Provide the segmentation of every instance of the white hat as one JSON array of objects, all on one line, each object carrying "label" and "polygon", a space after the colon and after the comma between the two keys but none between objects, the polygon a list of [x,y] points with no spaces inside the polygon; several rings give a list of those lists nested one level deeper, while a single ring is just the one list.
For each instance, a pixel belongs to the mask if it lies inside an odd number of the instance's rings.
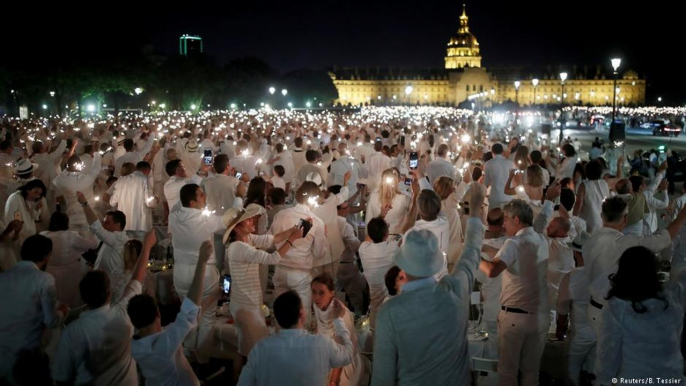
[{"label": "white hat", "polygon": [[318,187],[322,187],[322,179],[319,173],[313,172],[309,172],[306,177],[306,181],[310,181],[315,183]]},{"label": "white hat", "polygon": [[118,137],[117,138],[117,143],[120,144],[126,139],[126,137],[124,133],[120,133]]},{"label": "white hat", "polygon": [[36,169],[40,166],[39,165],[35,163],[33,163],[28,159],[25,158],[18,161],[16,166],[14,169],[14,173],[17,175],[23,175],[31,173]]},{"label": "white hat", "polygon": [[585,243],[591,236],[591,234],[585,231],[583,231],[572,241],[567,243],[568,246],[575,251],[581,252],[582,248]]},{"label": "white hat", "polygon": [[185,144],[185,146],[186,150],[190,152],[197,152],[199,147],[199,146],[197,142],[198,141],[192,140]]},{"label": "white hat", "polygon": [[429,277],[439,272],[443,267],[445,259],[442,252],[439,247],[438,240],[434,234],[428,230],[416,230],[408,233],[401,247],[395,252],[394,259],[396,265],[402,269],[408,274],[417,277]]},{"label": "white hat", "polygon": [[223,243],[226,244],[228,240],[230,234],[234,227],[241,222],[255,216],[260,215],[264,213],[264,209],[260,206],[256,204],[250,204],[245,208],[231,208],[226,211],[222,217],[222,222],[226,228],[226,230],[223,236]]}]

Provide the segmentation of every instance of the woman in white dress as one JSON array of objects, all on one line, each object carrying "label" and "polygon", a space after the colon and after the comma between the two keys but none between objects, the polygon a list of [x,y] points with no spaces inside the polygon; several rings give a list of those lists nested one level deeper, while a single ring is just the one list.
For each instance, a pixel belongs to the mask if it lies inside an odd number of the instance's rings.
[{"label": "woman in white dress", "polygon": [[598,338],[596,369],[599,384],[610,385],[615,378],[626,379],[674,379],[674,383],[683,384],[686,379],[683,370],[684,360],[680,346],[686,306],[686,275],[681,275],[665,284],[661,283],[655,254],[647,248],[638,246],[627,249],[619,260],[617,273],[610,276],[611,288],[607,294],[608,304],[602,309],[602,324]]},{"label": "woman in white dress", "polygon": [[578,187],[577,197],[573,211],[573,215],[577,216],[585,221],[587,225],[587,232],[592,233],[603,226],[603,221],[601,216],[602,210],[602,203],[610,194],[608,185],[606,181],[602,179],[603,167],[602,163],[596,159],[587,164],[585,169],[587,180],[583,181]]},{"label": "woman in white dress", "polygon": [[47,191],[43,182],[38,179],[34,179],[19,187],[16,192],[12,193],[5,204],[5,214],[4,223],[9,224],[11,221],[16,219],[23,222],[23,226],[20,232],[19,239],[19,245],[21,245],[25,239],[37,233],[37,223],[41,222],[45,216],[42,216],[42,212],[47,209],[44,199]]},{"label": "woman in white dress", "polygon": [[402,227],[410,206],[411,198],[398,190],[399,176],[397,171],[391,168],[385,170],[382,174],[379,186],[370,196],[366,209],[365,216],[365,223],[369,223],[370,220],[381,215],[383,207],[390,207],[384,219],[389,225],[389,230],[390,234],[398,234],[402,233]]},{"label": "woman in white dress", "polygon": [[[230,310],[235,322],[238,334],[238,353],[247,358],[250,351],[258,340],[270,334],[261,308],[263,304],[263,291],[260,282],[260,265],[276,265],[288,251],[294,241],[302,238],[302,229],[294,227],[275,235],[255,235],[258,216],[266,217],[263,208],[256,204],[249,204],[245,209],[231,208],[224,213],[222,220],[227,229],[223,237],[223,243],[228,244],[225,255],[228,262],[224,265],[229,267],[232,279]],[[280,243],[284,244],[273,253],[268,253],[263,250]]]},{"label": "woman in white dress", "polygon": [[48,231],[41,232],[40,234],[52,240],[53,245],[52,254],[46,268],[47,272],[53,275],[55,282],[57,299],[66,304],[71,308],[76,308],[83,305],[79,288],[80,281],[90,269],[81,255],[88,250],[97,248],[99,243],[96,238],[84,238],[74,231],[69,231],[69,218],[66,213],[54,212],[51,217]]},{"label": "woman in white dress", "polygon": [[[333,324],[334,316],[333,317],[334,282],[330,275],[325,273],[314,278],[311,284],[312,292],[312,299],[316,318],[316,333],[329,336],[340,343],[339,339],[335,334],[335,328]],[[353,344],[353,359],[352,363],[342,368],[335,368],[331,370],[327,385],[354,386],[359,384],[362,373],[362,366],[359,348],[354,322],[353,314],[346,308],[344,310],[345,314],[342,318],[349,332],[350,337]]]},{"label": "woman in white dress", "polygon": [[442,176],[434,182],[433,189],[441,197],[441,211],[446,217],[449,223],[450,229],[449,245],[447,259],[448,259],[449,271],[451,271],[452,266],[460,255],[462,251],[463,238],[461,222],[457,207],[459,202],[458,195],[455,190],[456,189],[454,180],[450,177]]}]

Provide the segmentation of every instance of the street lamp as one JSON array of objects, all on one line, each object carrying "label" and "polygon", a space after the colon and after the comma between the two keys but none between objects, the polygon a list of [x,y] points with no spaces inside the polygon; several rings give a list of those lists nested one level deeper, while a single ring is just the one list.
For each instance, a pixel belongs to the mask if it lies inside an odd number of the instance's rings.
[{"label": "street lamp", "polygon": [[55,91],[50,91],[49,93],[51,97],[54,97],[55,95]]},{"label": "street lamp", "polygon": [[564,100],[565,94],[564,90],[565,84],[568,74],[565,72],[560,72],[561,86],[561,99],[560,99],[562,107],[561,114],[560,127],[560,131],[558,145],[561,146],[564,138],[563,133],[565,125],[566,125],[564,107]]},{"label": "street lamp", "polygon": [[139,87],[138,87],[134,89],[134,92],[137,94],[135,95],[140,95],[143,91],[143,89]]},{"label": "street lamp", "polygon": [[288,92],[287,89],[282,89],[281,92],[283,96],[286,96]]},{"label": "street lamp", "polygon": [[413,87],[410,85],[409,85],[405,88],[406,100],[409,105],[409,97],[413,90]]},{"label": "street lamp", "polygon": [[617,81],[618,69],[621,64],[621,59],[619,58],[613,58],[615,59],[611,59],[611,64],[613,68],[614,87],[613,88],[613,102],[612,117],[612,121],[613,123],[615,118],[616,112],[616,99],[617,85]]},{"label": "street lamp", "polygon": [[515,88],[515,99],[516,107],[514,121],[514,125],[515,129],[517,129],[518,109],[519,108],[518,101],[518,93],[521,82],[518,80],[514,82]]},{"label": "street lamp", "polygon": [[268,90],[271,95],[273,95],[275,93],[276,89],[274,87],[270,87]]},{"label": "street lamp", "polygon": [[190,108],[192,109],[190,110],[195,110],[197,106],[195,104],[191,104]]},{"label": "street lamp", "polygon": [[537,103],[536,102],[536,92],[537,86],[539,82],[540,81],[536,78],[534,78],[533,80],[532,78],[533,92],[533,104]]}]

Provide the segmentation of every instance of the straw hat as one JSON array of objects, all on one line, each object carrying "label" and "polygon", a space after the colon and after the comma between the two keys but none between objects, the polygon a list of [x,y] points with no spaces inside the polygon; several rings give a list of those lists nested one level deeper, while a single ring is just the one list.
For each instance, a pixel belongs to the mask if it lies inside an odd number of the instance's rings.
[{"label": "straw hat", "polygon": [[256,204],[250,204],[245,208],[231,208],[226,211],[222,217],[222,222],[226,228],[226,230],[223,236],[223,243],[226,244],[228,240],[230,234],[233,229],[237,225],[241,222],[248,219],[264,213],[264,209],[260,206]]},{"label": "straw hat", "polygon": [[14,173],[17,175],[25,175],[31,173],[36,170],[39,166],[38,164],[34,163],[33,163],[28,159],[24,158],[17,162],[17,164],[15,168],[14,169]]}]

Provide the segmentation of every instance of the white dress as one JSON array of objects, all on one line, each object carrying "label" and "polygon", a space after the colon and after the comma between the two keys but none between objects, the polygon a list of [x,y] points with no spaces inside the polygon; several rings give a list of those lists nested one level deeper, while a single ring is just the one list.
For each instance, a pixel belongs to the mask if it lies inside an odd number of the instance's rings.
[{"label": "white dress", "polygon": [[79,289],[79,284],[81,280],[90,269],[87,265],[81,254],[88,250],[97,248],[99,243],[97,239],[93,238],[85,238],[73,231],[66,230],[54,232],[48,231],[41,232],[42,235],[52,240],[53,244],[52,254],[47,266],[46,271],[51,274],[55,279],[56,291],[57,299],[73,308],[83,305]]},{"label": "white dress", "polygon": [[587,227],[587,232],[592,233],[603,226],[603,223],[601,215],[602,211],[602,203],[605,198],[609,197],[609,188],[607,184],[604,180],[588,180],[581,182],[585,187],[585,195],[582,209],[579,214],[579,217],[586,221]]},{"label": "white dress", "polygon": [[[352,363],[344,367],[341,372],[339,386],[355,386],[359,384],[363,368],[361,361],[360,351],[352,313],[345,307],[345,313],[343,320],[349,332],[351,340],[353,344],[353,359]],[[317,324],[317,333],[329,336],[338,342],[342,342],[335,336],[335,328],[333,324],[333,300],[329,305],[326,310],[320,310],[316,305],[314,307]]]}]

